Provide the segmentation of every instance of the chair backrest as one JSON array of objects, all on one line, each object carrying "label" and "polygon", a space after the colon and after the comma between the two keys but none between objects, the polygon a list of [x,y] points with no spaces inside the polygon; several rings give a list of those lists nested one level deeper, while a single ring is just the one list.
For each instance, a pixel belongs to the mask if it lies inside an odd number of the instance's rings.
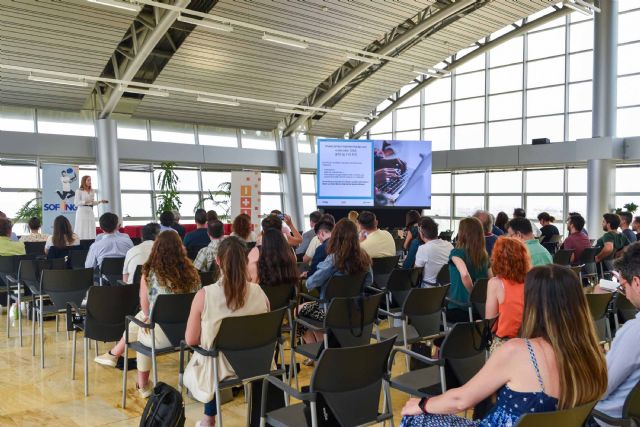
[{"label": "chair backrest", "polygon": [[[46,256],[47,259],[55,259],[64,258],[70,255],[71,250],[69,246],[61,248],[55,247],[56,246],[53,246],[49,247],[48,252]],[[82,265],[82,266],[77,268],[84,268],[84,261]]]},{"label": "chair backrest", "polygon": [[247,242],[246,244],[248,249],[250,250],[254,248],[256,246],[256,242]]},{"label": "chair backrest", "polygon": [[398,253],[402,253],[404,250],[404,244],[405,240],[401,238],[394,238],[395,246],[397,254]]},{"label": "chair backrest", "polygon": [[571,257],[574,251],[571,249],[572,250],[565,249],[564,249],[557,251],[553,256],[553,263],[559,265],[564,265],[562,266],[570,265],[570,263]]},{"label": "chair backrest", "polygon": [[93,269],[89,268],[88,269],[66,270],[43,270],[41,275],[40,284],[42,293],[48,295],[54,306],[58,310],[66,309],[66,302],[73,302],[79,306],[86,295],[87,291],[93,284]]},{"label": "chair backrest", "polygon": [[412,289],[409,293],[402,308],[403,313],[408,317],[410,323],[416,330],[421,338],[437,334],[440,330],[441,322],[441,311],[449,290],[449,285],[444,286]]},{"label": "chair backrest", "polygon": [[341,347],[351,347],[364,345],[369,343],[377,316],[379,306],[384,293],[373,294],[373,295],[348,298],[334,298],[329,305],[326,314],[324,322],[324,328],[330,330]]},{"label": "chair backrest", "polygon": [[621,317],[622,322],[626,321],[631,320],[635,317],[638,312],[638,310],[624,295],[617,293],[616,300],[616,306]]},{"label": "chair backrest", "polygon": [[475,283],[470,294],[470,301],[474,308],[479,314],[482,320],[485,316],[485,311],[487,294],[488,282],[489,279],[485,278],[479,278]]},{"label": "chair backrest", "polygon": [[133,244],[136,246],[142,243],[142,239],[139,237],[134,237],[132,238],[131,239]]},{"label": "chair backrest", "polygon": [[373,281],[376,287],[380,289],[384,289],[387,287],[387,283],[392,272],[398,265],[399,256],[391,256],[387,257],[373,258],[372,261]]},{"label": "chair backrest", "polygon": [[595,264],[595,255],[599,252],[598,248],[594,248],[590,247],[592,248],[585,248],[582,252],[578,261],[579,264]]},{"label": "chair backrest", "polygon": [[335,275],[328,282],[325,293],[325,299],[328,300],[339,297],[354,297],[359,295],[363,289],[364,279],[368,272],[364,272],[355,276],[347,275],[343,276]]},{"label": "chair backrest", "polygon": [[528,427],[551,426],[574,427],[582,427],[589,416],[596,402],[592,402],[566,410],[526,414],[520,418],[515,427]]},{"label": "chair backrest", "polygon": [[354,347],[326,349],[321,356],[313,373],[310,384],[310,391],[321,393],[326,402],[341,425],[346,426],[363,425],[374,421],[378,415],[378,411],[382,381],[388,375],[387,362],[396,337],[377,343]]},{"label": "chair backrest", "polygon": [[274,310],[290,306],[292,299],[295,298],[296,290],[296,286],[293,284],[280,284],[282,285],[271,286],[267,286],[261,285],[262,289],[266,295],[269,301],[271,310]]},{"label": "chair backrest", "polygon": [[39,256],[44,255],[44,250],[46,242],[44,241],[41,241],[37,242],[24,242],[26,254],[31,254]]},{"label": "chair backrest", "polygon": [[586,294],[587,301],[594,323],[595,328],[599,338],[602,342],[607,340],[607,333],[608,311],[609,305],[613,297],[613,293],[605,293],[603,294]]},{"label": "chair backrest", "polygon": [[29,288],[30,291],[35,295],[39,294],[40,290],[40,278],[43,270],[62,270],[66,269],[66,262],[63,258],[56,259],[20,260],[17,279],[22,283]]},{"label": "chair backrest", "polygon": [[557,252],[558,248],[558,244],[553,242],[543,242],[542,245],[551,255],[553,255]]},{"label": "chair backrest", "polygon": [[446,264],[441,267],[441,268],[437,275],[436,279],[436,283],[439,285],[443,285],[450,284],[450,273],[449,266],[450,265]]},{"label": "chair backrest", "polygon": [[82,239],[80,240],[80,244],[79,246],[83,249],[88,250],[90,247],[95,241],[95,239]]},{"label": "chair backrest", "polygon": [[139,302],[139,285],[133,285],[127,286],[93,286],[89,288],[86,306],[86,312],[84,332],[85,337],[105,342],[115,341],[119,340],[125,327],[125,317],[129,315],[135,315]]},{"label": "chair backrest", "polygon": [[627,397],[624,404],[622,414],[623,418],[631,418],[635,420],[636,424],[640,424],[640,380],[633,388]]},{"label": "chair backrest", "polygon": [[122,275],[124,264],[125,257],[107,257],[102,260],[102,262],[100,266],[100,270],[101,274],[110,275]]},{"label": "chair backrest", "polygon": [[488,327],[488,322],[483,321],[456,323],[445,338],[441,347],[441,357],[444,358],[454,374],[460,385],[463,385],[471,379],[484,365],[486,358],[482,340],[484,329]]},{"label": "chair backrest", "polygon": [[214,263],[211,270],[207,272],[198,271],[200,278],[200,282],[202,286],[206,286],[210,285],[214,283],[218,280],[220,273],[217,264]]},{"label": "chair backrest", "polygon": [[79,247],[71,247],[68,251],[68,264],[71,269],[81,269],[85,268],[85,263],[88,253],[88,249],[83,249]]},{"label": "chair backrest", "polygon": [[142,274],[142,269],[143,265],[137,265],[133,275],[132,284],[136,285],[140,285]]},{"label": "chair backrest", "polygon": [[184,294],[164,294],[158,295],[150,314],[150,321],[159,324],[173,347],[180,346],[180,342],[185,336],[186,325],[195,293],[186,293]]},{"label": "chair backrest", "polygon": [[392,271],[387,284],[387,289],[391,294],[393,302],[398,306],[402,306],[409,293],[415,286],[420,276],[421,272],[421,268],[412,268],[408,269],[395,269]]},{"label": "chair backrest", "polygon": [[12,275],[16,276],[18,272],[19,265],[22,260],[31,260],[35,259],[35,255],[31,254],[21,255],[0,256],[0,275]]},{"label": "chair backrest", "polygon": [[556,244],[560,243],[561,239],[561,236],[559,234],[556,234],[552,235],[549,241],[550,243],[554,243]]},{"label": "chair backrest", "polygon": [[228,317],[222,320],[218,334],[213,344],[214,349],[222,352],[240,379],[246,379],[268,374],[271,370],[276,345],[280,336],[282,322],[286,309],[282,308],[262,314],[232,317]]}]

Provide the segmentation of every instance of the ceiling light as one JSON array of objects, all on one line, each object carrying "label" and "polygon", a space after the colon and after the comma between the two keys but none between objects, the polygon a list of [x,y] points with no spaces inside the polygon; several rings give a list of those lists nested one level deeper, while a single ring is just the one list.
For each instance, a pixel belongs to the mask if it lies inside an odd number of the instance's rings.
[{"label": "ceiling light", "polygon": [[90,2],[102,5],[113,7],[130,11],[139,13],[137,12],[141,11],[139,6],[128,2],[124,2],[115,0],[87,0]]},{"label": "ceiling light", "polygon": [[227,24],[215,22],[208,20],[200,19],[196,19],[180,15],[177,19],[178,21],[183,22],[205,28],[227,32],[233,31],[233,26]]},{"label": "ceiling light", "polygon": [[59,79],[47,77],[35,76],[30,74],[27,79],[31,81],[40,82],[58,84],[71,86],[84,87],[88,87],[89,85],[87,82],[78,80],[69,80]]},{"label": "ceiling light", "polygon": [[262,40],[268,41],[293,47],[304,49],[308,48],[308,43],[304,41],[282,37],[270,34],[264,33],[262,37]]},{"label": "ceiling light", "polygon": [[150,89],[146,89],[131,87],[120,85],[119,90],[123,92],[145,95],[163,97],[169,97],[169,92],[157,90]]},{"label": "ceiling light", "polygon": [[381,64],[381,61],[375,58],[372,58],[355,54],[348,53],[346,56],[347,59],[357,60],[358,61],[375,65]]},{"label": "ceiling light", "polygon": [[301,110],[293,109],[289,109],[277,107],[275,110],[277,112],[281,112],[291,114],[305,115],[309,115],[313,114],[313,111]]},{"label": "ceiling light", "polygon": [[198,95],[196,101],[206,103],[223,105],[232,106],[240,106],[240,103],[238,101],[229,99],[218,99],[210,98],[199,96]]}]

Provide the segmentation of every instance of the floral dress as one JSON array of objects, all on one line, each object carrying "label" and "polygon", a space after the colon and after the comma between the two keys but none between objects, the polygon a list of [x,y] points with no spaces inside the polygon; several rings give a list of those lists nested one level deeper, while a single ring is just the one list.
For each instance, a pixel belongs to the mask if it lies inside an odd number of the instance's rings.
[{"label": "floral dress", "polygon": [[453,415],[443,415],[429,414],[403,417],[400,427],[439,427],[443,426],[464,427],[470,426],[487,427],[511,427],[516,425],[520,417],[528,413],[550,412],[557,409],[557,399],[546,394],[535,355],[529,340],[525,340],[529,351],[531,361],[535,370],[540,387],[540,391],[534,392],[521,392],[513,391],[506,384],[499,390],[496,404],[490,412],[481,420],[471,420]]}]

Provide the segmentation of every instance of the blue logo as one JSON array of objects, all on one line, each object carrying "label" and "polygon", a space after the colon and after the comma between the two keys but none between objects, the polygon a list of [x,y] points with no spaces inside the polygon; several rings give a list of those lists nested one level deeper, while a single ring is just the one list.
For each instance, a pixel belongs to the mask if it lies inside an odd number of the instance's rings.
[{"label": "blue logo", "polygon": [[77,210],[77,206],[73,204],[44,203],[43,207],[44,211],[57,211],[72,212]]}]

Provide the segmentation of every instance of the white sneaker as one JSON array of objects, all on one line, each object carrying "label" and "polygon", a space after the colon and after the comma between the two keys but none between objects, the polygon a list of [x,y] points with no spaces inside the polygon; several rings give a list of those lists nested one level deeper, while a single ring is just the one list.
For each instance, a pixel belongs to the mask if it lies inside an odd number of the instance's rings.
[{"label": "white sneaker", "polygon": [[150,397],[153,393],[153,387],[152,385],[148,383],[145,387],[141,388],[140,389],[136,383],[136,388],[138,392],[139,395],[144,399],[146,399]]},{"label": "white sneaker", "polygon": [[98,356],[93,361],[101,365],[112,367],[116,367],[118,356],[111,355],[109,352],[105,353],[105,354]]}]

